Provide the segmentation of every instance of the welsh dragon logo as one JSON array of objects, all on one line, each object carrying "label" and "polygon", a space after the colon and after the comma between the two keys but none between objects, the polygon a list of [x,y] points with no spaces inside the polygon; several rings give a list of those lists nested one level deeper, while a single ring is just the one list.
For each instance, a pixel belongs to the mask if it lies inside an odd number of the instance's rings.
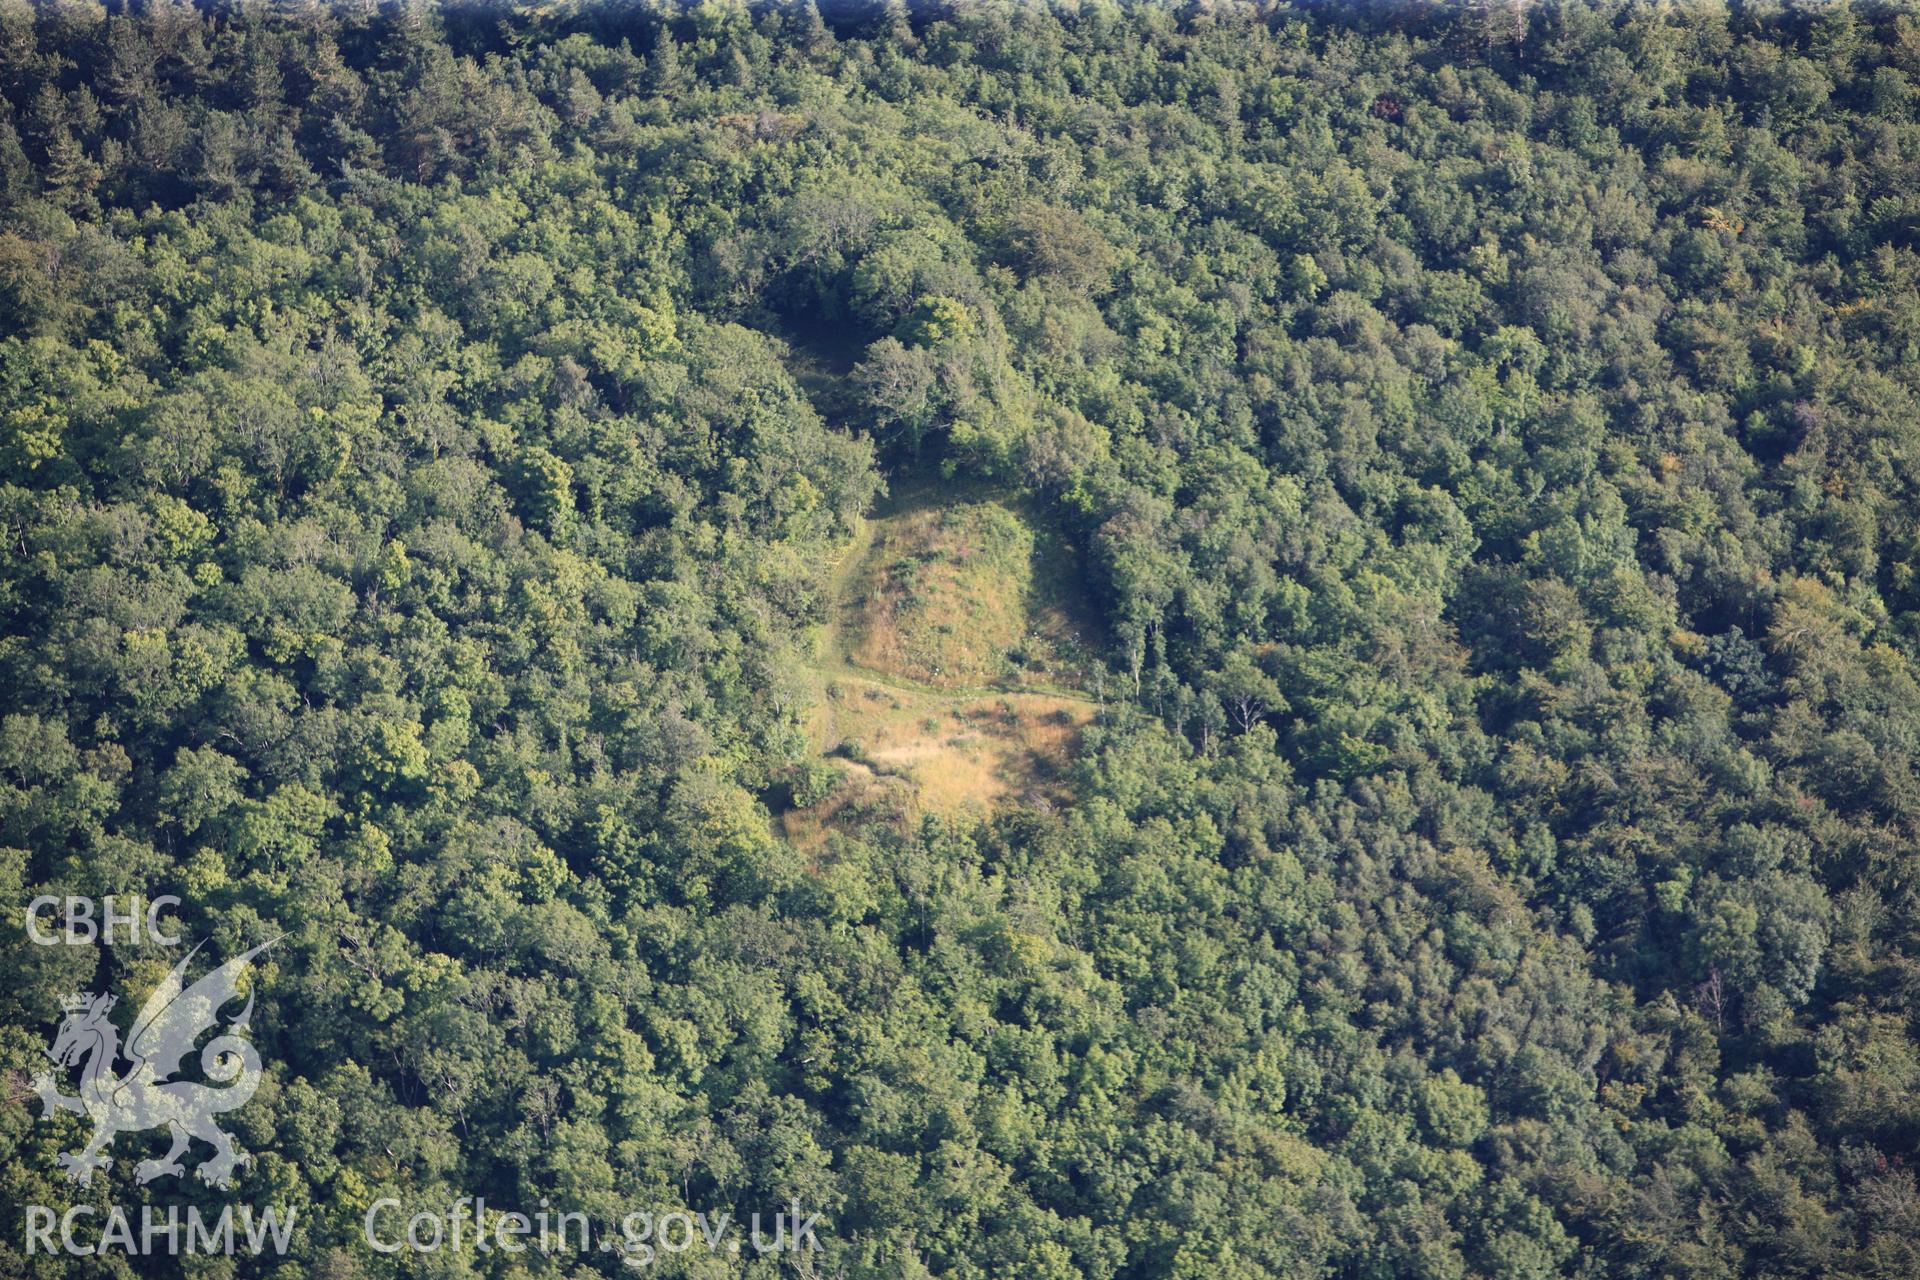
[{"label": "welsh dragon logo", "polygon": [[240,981],[256,957],[279,940],[274,939],[221,965],[187,987],[183,976],[198,944],[174,968],[142,1008],[129,1033],[124,1053],[131,1065],[122,1075],[114,1071],[121,1054],[118,1030],[107,1017],[118,1001],[111,995],[73,995],[62,1002],[65,1015],[48,1056],[63,1069],[81,1065],[79,1096],[60,1095],[51,1074],[43,1073],[33,1082],[47,1118],[60,1109],[90,1117],[96,1128],[83,1150],[59,1155],[58,1162],[72,1180],[85,1186],[96,1169],[112,1165],[106,1150],[118,1134],[166,1126],[173,1142],[164,1157],[142,1161],[135,1169],[138,1183],[185,1172],[180,1158],[195,1137],[214,1147],[214,1155],[197,1165],[197,1176],[214,1187],[229,1187],[234,1169],[252,1162],[215,1123],[216,1116],[244,1105],[254,1095],[262,1075],[261,1058],[245,1036],[254,1004],[250,990],[243,1011],[200,1051],[202,1071],[221,1088],[196,1082],[170,1080],[199,1036],[216,1025],[221,1007],[238,997]]}]

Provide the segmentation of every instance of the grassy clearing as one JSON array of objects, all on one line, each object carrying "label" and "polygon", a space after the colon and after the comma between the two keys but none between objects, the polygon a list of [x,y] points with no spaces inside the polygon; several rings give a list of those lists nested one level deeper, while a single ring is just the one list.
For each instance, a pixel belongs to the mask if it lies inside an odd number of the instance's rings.
[{"label": "grassy clearing", "polygon": [[837,761],[841,777],[824,799],[783,815],[788,837],[803,846],[817,844],[831,828],[875,821],[907,821],[919,813],[983,812],[1002,799],[1061,799],[1057,772],[1097,707],[1076,685],[1084,629],[1072,549],[1009,505],[984,495],[933,506],[931,494],[908,492],[865,526],[832,573],[830,617],[817,639],[813,672],[818,685],[808,730],[815,749]]},{"label": "grassy clearing", "polygon": [[841,611],[831,641],[836,651],[823,657],[865,672],[951,690],[1033,688],[1064,692],[1077,690],[1090,614],[1080,593],[1077,553],[1055,533],[1020,510],[993,498],[926,506],[913,493],[896,500],[895,510],[869,522],[868,535],[850,554],[840,582]]},{"label": "grassy clearing", "polygon": [[1029,529],[1011,511],[994,504],[969,504],[945,509],[908,512],[888,522],[872,546],[849,657],[858,665],[941,687],[981,685],[1015,676],[1026,631],[1035,542]]},{"label": "grassy clearing", "polygon": [[1017,692],[959,697],[842,675],[825,680],[810,729],[816,747],[839,764],[843,777],[824,800],[810,808],[791,810],[784,819],[788,836],[804,845],[817,841],[834,825],[875,820],[905,821],[918,813],[984,813],[1002,798],[1055,801],[1062,799],[1057,773],[1096,707],[1081,699],[1049,694]]}]

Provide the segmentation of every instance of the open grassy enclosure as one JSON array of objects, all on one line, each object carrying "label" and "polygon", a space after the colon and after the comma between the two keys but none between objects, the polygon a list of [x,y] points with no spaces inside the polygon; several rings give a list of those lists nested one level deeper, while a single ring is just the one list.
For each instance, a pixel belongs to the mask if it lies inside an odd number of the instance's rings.
[{"label": "open grassy enclosure", "polygon": [[983,812],[1003,797],[1057,798],[1056,773],[1097,704],[1079,687],[1087,631],[1076,550],[1051,529],[997,496],[975,492],[943,505],[933,490],[909,485],[863,525],[828,573],[828,616],[814,643],[815,700],[808,719],[814,749],[839,762],[843,780],[824,800],[788,812],[782,821],[790,837],[802,840],[833,822],[903,819],[915,813]]},{"label": "open grassy enclosure", "polygon": [[885,524],[871,543],[856,608],[858,627],[853,636],[851,658],[860,665],[940,686],[976,685],[1011,676],[1021,663],[1033,582],[1034,541],[1030,530],[1014,513],[996,504],[966,504],[904,513]]},{"label": "open grassy enclosure", "polygon": [[875,821],[904,821],[919,813],[984,815],[995,802],[1009,798],[1053,804],[1066,797],[1057,777],[1081,728],[1091,719],[1096,706],[1088,700],[1045,694],[1013,693],[966,697],[843,675],[825,679],[810,721],[810,738],[837,771],[840,779],[817,804],[783,814],[784,833],[802,847],[815,842],[831,827]]},{"label": "open grassy enclosure", "polygon": [[841,634],[848,660],[857,666],[948,689],[997,685],[1071,685],[1078,679],[1081,632],[1073,615],[1074,553],[1057,538],[1041,535],[1015,510],[994,500],[912,508],[875,521],[845,604],[850,624]]}]

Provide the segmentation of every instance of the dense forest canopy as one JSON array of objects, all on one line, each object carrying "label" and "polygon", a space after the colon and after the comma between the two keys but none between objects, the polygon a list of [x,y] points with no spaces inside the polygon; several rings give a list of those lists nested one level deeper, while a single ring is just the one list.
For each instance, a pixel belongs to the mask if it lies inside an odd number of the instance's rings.
[{"label": "dense forest canopy", "polygon": [[[0,937],[0,1271],[10,1275],[539,1276],[630,1274],[614,1256],[381,1255],[360,1229],[373,1202],[549,1204],[613,1223],[632,1207],[820,1211],[818,1257],[662,1256],[660,1275],[1136,1280],[1286,1277],[1911,1277],[1920,1273],[1920,15],[1892,4],[875,5],[52,3],[0,2],[0,896],[177,894],[181,932],[231,956],[275,934],[252,1022],[266,1078],[229,1126],[255,1160],[232,1190],[136,1184],[142,1137],[83,1189],[54,1163],[86,1137],[81,1117],[43,1120],[31,1085],[69,993],[152,990],[179,956],[154,940],[75,948]],[[829,567],[887,493],[994,492],[1076,558],[1087,713],[1048,797],[965,812],[844,810],[809,844],[781,824],[849,776],[810,739],[809,635],[827,620]],[[16,1206],[143,1201],[303,1205],[286,1258],[28,1258]],[[1020,549],[1027,527],[973,507],[967,524]]]}]

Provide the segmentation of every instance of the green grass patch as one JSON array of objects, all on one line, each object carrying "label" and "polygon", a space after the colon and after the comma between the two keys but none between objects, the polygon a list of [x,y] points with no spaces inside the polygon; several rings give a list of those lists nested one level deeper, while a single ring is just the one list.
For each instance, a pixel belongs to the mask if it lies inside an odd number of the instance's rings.
[{"label": "green grass patch", "polygon": [[939,687],[966,687],[1049,678],[1058,680],[1069,665],[1077,633],[1061,598],[1054,560],[1059,554],[1017,511],[992,500],[906,510],[878,520],[856,594],[847,656],[857,665]]}]

